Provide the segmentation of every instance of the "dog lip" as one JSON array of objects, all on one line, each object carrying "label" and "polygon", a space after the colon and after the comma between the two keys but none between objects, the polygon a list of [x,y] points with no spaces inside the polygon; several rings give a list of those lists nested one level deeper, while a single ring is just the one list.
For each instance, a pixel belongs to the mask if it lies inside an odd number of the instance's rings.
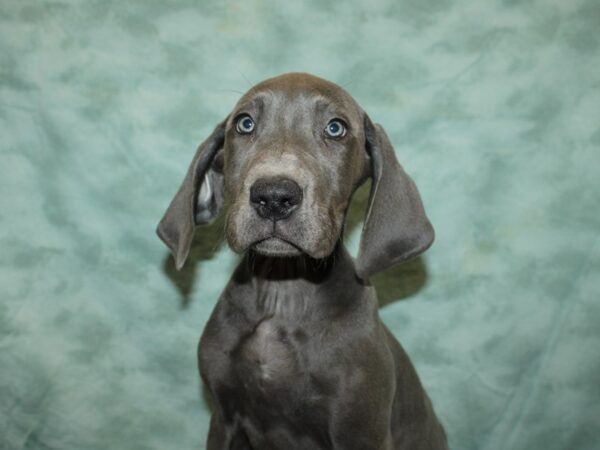
[{"label": "dog lip", "polygon": [[258,240],[251,244],[251,246],[254,246],[263,242],[265,242],[273,239],[274,240],[278,240],[288,244],[296,248],[301,251],[303,250],[295,243],[277,234],[272,234],[268,236]]},{"label": "dog lip", "polygon": [[278,241],[282,243],[286,244],[291,247],[297,251],[301,253],[306,253],[300,246],[293,242],[276,234],[272,234],[268,236],[255,241],[248,247],[257,250],[257,246],[261,246],[259,245],[270,241],[274,242]]}]

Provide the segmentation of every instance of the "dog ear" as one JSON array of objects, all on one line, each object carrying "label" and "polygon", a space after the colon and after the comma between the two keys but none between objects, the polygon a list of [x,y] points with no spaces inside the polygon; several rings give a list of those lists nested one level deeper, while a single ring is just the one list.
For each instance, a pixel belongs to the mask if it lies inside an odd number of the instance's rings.
[{"label": "dog ear", "polygon": [[220,153],[223,147],[225,134],[225,120],[217,126],[211,134],[198,148],[181,186],[167,209],[156,230],[158,235],[171,251],[175,260],[176,269],[181,269],[188,255],[193,237],[195,226],[212,223],[217,216],[223,204],[224,193],[223,176],[219,167],[221,160]]},{"label": "dog ear", "polygon": [[357,274],[364,279],[391,266],[416,256],[425,251],[434,241],[434,230],[426,215],[419,193],[413,181],[406,173],[397,161],[393,148],[382,126],[372,123],[366,114],[364,122],[366,149],[370,157],[372,183],[368,209],[362,233],[357,260]]}]

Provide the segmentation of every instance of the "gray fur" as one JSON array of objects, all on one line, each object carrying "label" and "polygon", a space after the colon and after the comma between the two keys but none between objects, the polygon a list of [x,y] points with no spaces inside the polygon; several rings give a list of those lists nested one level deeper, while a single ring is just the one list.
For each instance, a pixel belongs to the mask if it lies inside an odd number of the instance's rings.
[{"label": "gray fur", "polygon": [[[221,297],[203,333],[199,347],[199,369],[211,395],[214,405],[207,449],[447,449],[446,437],[413,367],[397,340],[379,319],[375,292],[367,277],[427,250],[435,237],[415,185],[399,164],[384,130],[373,123],[348,93],[334,84],[307,74],[288,74],[261,82],[242,97],[230,115],[199,148],[185,179],[157,229],[159,235],[172,251],[178,268],[182,266],[189,251],[195,225],[212,221],[223,204],[223,191],[230,201],[226,223],[226,237],[232,249],[245,255]],[[288,218],[269,221],[256,213],[249,201],[249,190],[256,181],[280,176],[294,181],[302,190],[302,201]],[[356,264],[342,245],[341,235],[346,211],[353,192],[369,175],[374,180]],[[342,118],[349,128],[345,137],[334,140],[322,135],[327,122],[334,118]],[[244,135],[236,131],[235,119],[247,113],[256,121],[253,133]]]}]

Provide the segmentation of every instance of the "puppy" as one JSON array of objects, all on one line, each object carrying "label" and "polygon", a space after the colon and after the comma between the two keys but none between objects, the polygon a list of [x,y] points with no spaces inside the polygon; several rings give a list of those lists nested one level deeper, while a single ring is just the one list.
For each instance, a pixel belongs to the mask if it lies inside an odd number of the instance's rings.
[{"label": "puppy", "polygon": [[[434,233],[415,185],[399,164],[384,129],[374,123],[346,91],[334,84],[311,75],[294,73],[269,79],[253,87],[199,147],[184,180],[156,230],[174,256],[177,268],[185,264],[196,225],[211,223],[223,207],[225,196],[229,201],[224,233],[231,248],[243,257],[209,319],[199,344],[199,368],[214,403],[207,446],[209,450],[240,449],[447,449],[445,433],[406,353],[379,317],[375,289],[368,283],[369,276],[422,253],[433,243]],[[373,180],[357,261],[348,254],[341,241],[344,219],[352,194],[369,177]]]}]

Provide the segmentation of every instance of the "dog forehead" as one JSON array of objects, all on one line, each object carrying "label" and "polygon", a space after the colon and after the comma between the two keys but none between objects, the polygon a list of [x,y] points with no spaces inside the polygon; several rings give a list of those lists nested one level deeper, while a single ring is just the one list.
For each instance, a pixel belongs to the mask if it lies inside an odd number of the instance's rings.
[{"label": "dog forehead", "polygon": [[236,109],[242,108],[248,105],[255,104],[272,107],[293,107],[297,108],[314,107],[325,109],[330,108],[338,110],[343,110],[346,114],[360,116],[361,109],[349,93],[334,83],[307,73],[289,73],[265,80],[251,88],[238,102]]}]

